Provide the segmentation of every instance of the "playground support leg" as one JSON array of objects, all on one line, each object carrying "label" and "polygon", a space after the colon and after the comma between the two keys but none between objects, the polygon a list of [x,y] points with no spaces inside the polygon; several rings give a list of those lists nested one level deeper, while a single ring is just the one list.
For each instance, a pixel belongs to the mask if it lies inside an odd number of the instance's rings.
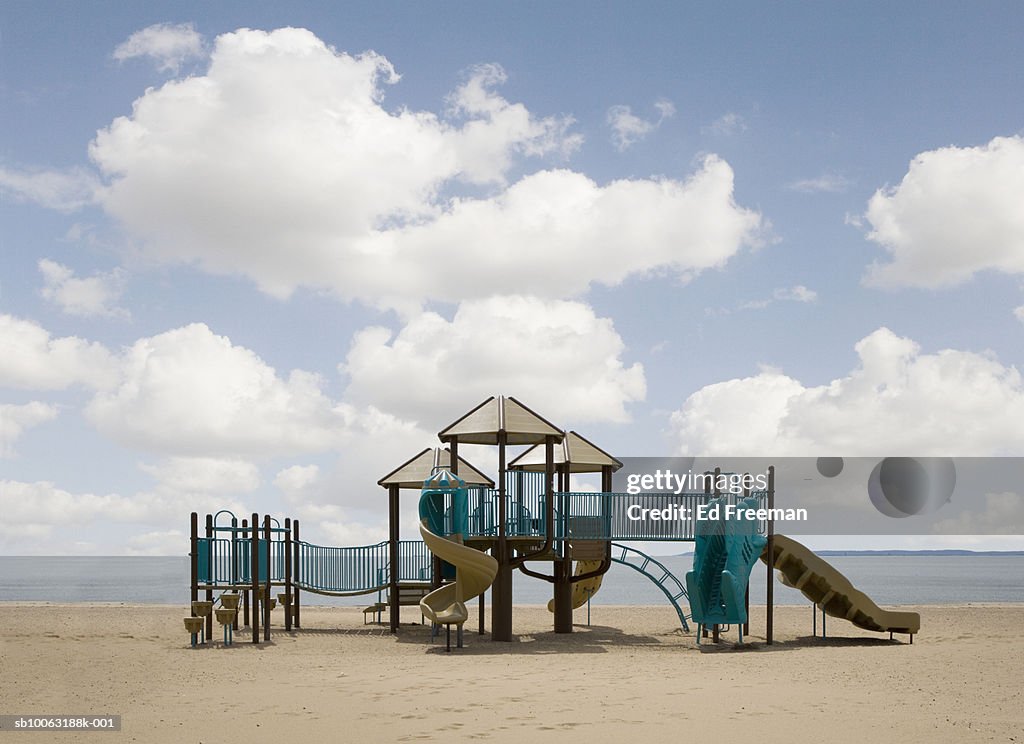
[{"label": "playground support leg", "polygon": [[507,550],[499,550],[497,575],[492,585],[492,640],[508,642],[512,641],[512,571]]},{"label": "playground support leg", "polygon": [[[284,546],[285,576],[285,595],[290,598],[292,590],[292,561],[291,538],[291,522],[290,518],[285,518],[284,522],[285,536]],[[285,631],[291,631],[292,627],[292,621],[289,604],[285,604],[284,608],[285,620]]]},{"label": "playground support leg", "polygon": [[[198,601],[198,514],[192,511],[190,519],[190,598],[194,608],[194,602]],[[195,644],[195,637],[193,633],[193,647]],[[192,616],[196,616],[193,610]]]},{"label": "playground support leg", "polygon": [[263,608],[264,614],[264,640],[270,641],[270,631],[271,611],[270,606],[272,574],[271,553],[271,529],[270,514],[264,515],[264,539],[266,546],[266,559],[267,573],[264,584]]},{"label": "playground support leg", "polygon": [[567,557],[555,562],[554,603],[554,633],[571,633],[573,629],[572,590],[572,565],[571,558]]},{"label": "playground support leg", "polygon": [[485,632],[485,601],[486,591],[479,594],[479,625],[478,634],[482,636]]},{"label": "playground support leg", "polygon": [[712,640],[715,644],[719,643],[720,639],[720,627],[717,623],[712,626]]},{"label": "playground support leg", "polygon": [[259,612],[259,562],[258,539],[258,513],[253,513],[251,519],[252,533],[250,553],[251,564],[250,569],[251,585],[252,627],[252,643],[259,643],[259,627],[260,623]]},{"label": "playground support leg", "polygon": [[446,630],[446,652],[451,652],[451,632],[450,628],[451,628],[450,624],[445,626]]},{"label": "playground support leg", "polygon": [[[293,569],[296,576],[301,577],[300,554],[298,544],[300,540],[299,523],[299,519],[293,519],[293,544],[294,550]],[[293,624],[296,629],[301,629],[300,606],[300,592],[298,587],[294,587],[293,606],[293,610],[294,615]]]},{"label": "playground support leg", "polygon": [[397,633],[400,625],[400,611],[398,583],[400,579],[399,564],[400,512],[399,503],[399,486],[395,484],[389,486],[389,582],[390,604],[389,611],[390,633]]},{"label": "playground support leg", "polygon": [[457,648],[464,648],[463,641],[463,625],[461,624],[457,626]]},{"label": "playground support leg", "polygon": [[[213,556],[213,518],[211,514],[206,514],[206,537],[208,538],[210,547],[210,560],[212,566]],[[206,637],[212,637],[213,621],[213,612],[207,615],[206,622]],[[213,603],[213,593],[212,589],[206,589],[206,601]]]},{"label": "playground support leg", "polygon": [[[774,597],[773,571],[775,558],[774,553],[774,520],[768,520],[766,525],[767,539],[767,550],[768,560],[766,564],[767,573],[766,578],[766,645],[773,645]],[[768,467],[768,486],[767,505],[770,513],[774,509],[775,483],[775,469],[773,464]]]}]

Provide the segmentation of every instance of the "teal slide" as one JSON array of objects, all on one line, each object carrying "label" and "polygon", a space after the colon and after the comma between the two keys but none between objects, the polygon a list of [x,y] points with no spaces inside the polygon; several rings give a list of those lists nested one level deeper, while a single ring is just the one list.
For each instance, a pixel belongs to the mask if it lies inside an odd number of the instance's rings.
[{"label": "teal slide", "polygon": [[[739,642],[742,642],[742,624],[748,621],[745,599],[751,568],[761,555],[766,544],[766,537],[757,533],[757,522],[752,519],[720,519],[698,521],[693,569],[686,574],[685,579],[693,619],[698,623],[697,634],[698,644],[704,627],[712,625],[736,624],[740,626]],[[709,502],[709,512],[714,513],[716,504],[720,513],[724,514],[728,498],[722,497]],[[757,509],[756,499],[742,499],[738,505],[739,509]]]}]

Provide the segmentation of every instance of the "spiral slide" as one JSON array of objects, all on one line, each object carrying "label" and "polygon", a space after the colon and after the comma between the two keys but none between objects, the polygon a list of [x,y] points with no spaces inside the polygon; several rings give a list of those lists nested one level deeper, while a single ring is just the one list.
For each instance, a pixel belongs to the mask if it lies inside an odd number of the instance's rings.
[{"label": "spiral slide", "polygon": [[[831,565],[802,544],[790,538],[778,534],[773,536],[774,546],[774,567],[781,575],[783,583],[799,590],[806,597],[831,616],[847,620],[862,629],[879,632],[893,632],[910,634],[911,638],[920,630],[920,617],[919,613],[884,610],[880,608],[866,595],[855,588],[846,577]],[[761,556],[761,561],[768,563],[767,546]]]},{"label": "spiral slide", "polygon": [[[573,584],[572,589],[572,606],[574,610],[584,605],[599,589],[602,583],[603,575],[599,575]],[[601,567],[601,561],[577,561],[574,572],[577,576],[597,570]],[[553,613],[555,609],[554,599],[548,601],[548,610]]]},{"label": "spiral slide", "polygon": [[454,583],[446,584],[426,595],[419,603],[423,615],[433,623],[460,626],[469,618],[465,603],[486,591],[494,580],[498,568],[496,560],[485,553],[434,533],[429,528],[425,519],[420,522],[420,532],[431,553],[456,567],[456,579]]}]

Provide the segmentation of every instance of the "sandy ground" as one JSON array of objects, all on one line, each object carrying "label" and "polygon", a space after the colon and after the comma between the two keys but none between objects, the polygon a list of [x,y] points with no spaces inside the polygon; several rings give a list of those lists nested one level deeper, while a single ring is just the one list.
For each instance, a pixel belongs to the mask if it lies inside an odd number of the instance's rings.
[{"label": "sandy ground", "polygon": [[184,608],[163,606],[0,604],[0,714],[122,714],[121,733],[0,733],[2,741],[261,742],[383,742],[473,740],[500,742],[550,741],[569,732],[573,741],[683,742],[693,740],[780,742],[955,742],[1024,741],[1024,606],[921,607],[922,631],[911,645],[830,619],[827,639],[811,637],[811,607],[783,607],[776,610],[776,645],[764,644],[764,608],[752,608],[751,644],[738,650],[730,633],[718,647],[697,647],[692,636],[681,634],[671,608],[594,607],[590,628],[581,609],[573,635],[554,635],[545,608],[516,608],[514,642],[500,644],[467,630],[465,648],[445,654],[442,637],[433,642],[414,608],[403,608],[403,626],[397,639],[378,626],[364,626],[359,608],[303,608],[303,631],[288,633],[274,626],[271,642],[254,645],[241,632],[229,649],[217,641],[193,651],[182,623]]}]

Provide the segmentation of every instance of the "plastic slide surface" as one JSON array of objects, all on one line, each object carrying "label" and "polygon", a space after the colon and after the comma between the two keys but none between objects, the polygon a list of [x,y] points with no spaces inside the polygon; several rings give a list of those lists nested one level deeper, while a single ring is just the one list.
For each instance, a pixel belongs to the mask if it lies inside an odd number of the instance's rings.
[{"label": "plastic slide surface", "polygon": [[483,552],[433,533],[424,519],[420,524],[420,531],[424,541],[432,553],[456,567],[456,579],[454,583],[447,584],[425,596],[419,603],[424,616],[432,622],[447,625],[461,625],[469,618],[465,602],[483,593],[492,584],[497,572],[497,561]]},{"label": "plastic slide surface", "polygon": [[[846,577],[830,564],[800,543],[782,535],[774,535],[774,567],[781,575],[783,583],[799,590],[806,597],[831,616],[846,620],[863,629],[874,631],[916,634],[920,628],[920,614],[913,612],[892,611],[881,609],[866,595],[855,588]],[[767,546],[761,556],[761,560],[767,563]]]},{"label": "plastic slide surface", "polygon": [[[574,583],[572,589],[572,606],[574,610],[585,605],[589,598],[596,594],[602,584],[603,574],[595,577]],[[574,572],[577,576],[600,569],[601,561],[577,561]],[[548,601],[548,610],[553,613],[555,609],[554,598]]]}]

